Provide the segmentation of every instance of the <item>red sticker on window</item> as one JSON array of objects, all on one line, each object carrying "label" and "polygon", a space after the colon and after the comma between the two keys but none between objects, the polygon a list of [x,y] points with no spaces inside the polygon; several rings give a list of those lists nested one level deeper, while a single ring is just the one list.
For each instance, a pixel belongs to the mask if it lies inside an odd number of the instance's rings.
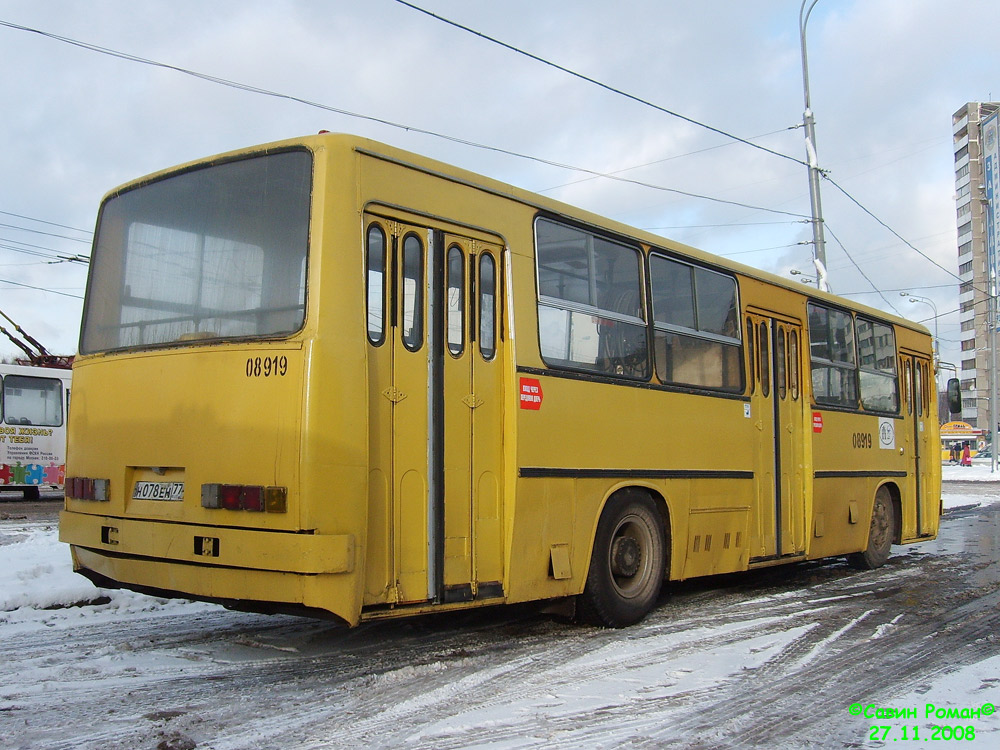
[{"label": "red sticker on window", "polygon": [[541,407],[543,396],[540,380],[522,377],[520,380],[520,409],[539,410]]},{"label": "red sticker on window", "polygon": [[821,413],[817,412],[813,412],[812,419],[813,417],[813,433],[821,433],[823,430],[823,417]]}]

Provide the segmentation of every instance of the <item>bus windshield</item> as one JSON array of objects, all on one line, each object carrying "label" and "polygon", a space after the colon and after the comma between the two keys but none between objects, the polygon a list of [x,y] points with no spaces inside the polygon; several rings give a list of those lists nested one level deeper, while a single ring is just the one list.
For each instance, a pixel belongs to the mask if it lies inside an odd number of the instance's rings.
[{"label": "bus windshield", "polygon": [[90,353],[136,347],[152,347],[208,339],[277,337],[299,331],[304,320],[312,161],[309,151],[292,150],[214,165],[169,176],[110,197],[103,207],[98,227],[81,338],[81,352]]}]

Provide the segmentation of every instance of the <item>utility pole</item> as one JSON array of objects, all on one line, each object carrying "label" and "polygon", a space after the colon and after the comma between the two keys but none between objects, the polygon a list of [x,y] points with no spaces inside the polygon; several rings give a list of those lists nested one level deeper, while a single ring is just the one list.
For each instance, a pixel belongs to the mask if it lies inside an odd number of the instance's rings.
[{"label": "utility pole", "polygon": [[819,0],[803,0],[800,10],[800,35],[805,105],[803,119],[808,166],[814,252],[813,263],[816,268],[818,289],[829,291],[826,263],[825,241],[823,223],[820,190],[821,171],[818,165],[815,134],[815,125],[810,100],[806,42],[806,25],[813,9]]}]

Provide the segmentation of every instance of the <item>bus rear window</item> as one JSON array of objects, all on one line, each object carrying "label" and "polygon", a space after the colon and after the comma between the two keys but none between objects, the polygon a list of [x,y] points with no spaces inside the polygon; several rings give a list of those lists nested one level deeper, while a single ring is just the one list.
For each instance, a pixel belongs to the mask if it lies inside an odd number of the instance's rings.
[{"label": "bus rear window", "polygon": [[84,353],[212,339],[274,337],[295,333],[303,324],[305,305],[305,274],[308,240],[312,160],[308,151],[289,151],[224,163],[167,177],[111,197],[102,208],[88,288],[80,346]]}]

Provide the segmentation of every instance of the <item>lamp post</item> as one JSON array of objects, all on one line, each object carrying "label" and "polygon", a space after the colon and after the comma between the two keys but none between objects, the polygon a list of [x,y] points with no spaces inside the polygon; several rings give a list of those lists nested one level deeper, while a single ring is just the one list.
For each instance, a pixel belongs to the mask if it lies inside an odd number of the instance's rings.
[{"label": "lamp post", "polygon": [[819,0],[803,0],[799,20],[804,94],[804,107],[803,124],[805,132],[806,153],[808,162],[809,184],[812,219],[814,254],[813,262],[816,268],[818,289],[829,291],[827,277],[825,243],[820,192],[820,183],[821,171],[818,165],[814,121],[810,100],[806,40],[806,25],[813,9]]},{"label": "lamp post", "polygon": [[816,279],[808,276],[803,272],[797,269],[793,269],[788,272],[792,276],[803,276],[799,280],[801,283],[808,284],[818,283]]},{"label": "lamp post", "polygon": [[900,297],[906,297],[911,302],[919,302],[931,306],[934,312],[933,321],[934,319],[934,344],[935,364],[936,366],[940,358],[938,323],[938,311],[935,303],[929,298],[905,292],[900,292]]}]

